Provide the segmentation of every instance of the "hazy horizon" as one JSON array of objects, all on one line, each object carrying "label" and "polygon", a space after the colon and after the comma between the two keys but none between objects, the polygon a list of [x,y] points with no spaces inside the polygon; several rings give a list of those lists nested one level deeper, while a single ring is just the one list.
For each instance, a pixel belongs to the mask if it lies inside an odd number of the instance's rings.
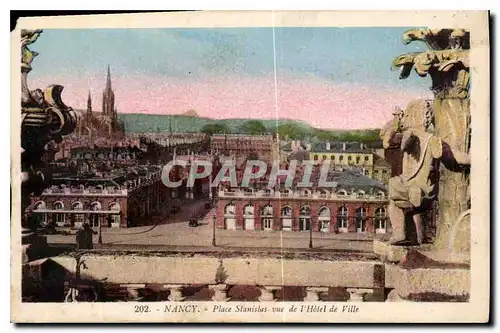
[{"label": "hazy horizon", "polygon": [[191,109],[195,110],[200,118],[223,119],[285,119],[302,121],[316,128],[345,130],[376,128],[382,126],[390,117],[395,106],[405,106],[411,99],[431,97],[429,80],[411,76],[406,80],[398,80],[399,73],[390,70],[391,60],[402,53],[425,50],[425,44],[402,45],[401,34],[409,28],[275,28],[274,33],[272,28],[166,29],[102,29],[46,30],[30,48],[40,54],[33,62],[33,70],[29,75],[30,88],[41,88],[56,83],[65,86],[63,101],[75,109],[86,109],[88,93],[91,92],[94,110],[100,110],[108,63],[110,68],[118,113],[181,115]]}]

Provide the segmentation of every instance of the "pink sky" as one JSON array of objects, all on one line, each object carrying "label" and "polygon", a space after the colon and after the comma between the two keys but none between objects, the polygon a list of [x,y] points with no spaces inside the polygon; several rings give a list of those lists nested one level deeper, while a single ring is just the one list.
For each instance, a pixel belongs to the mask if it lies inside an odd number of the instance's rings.
[{"label": "pink sky", "polygon": [[[426,91],[397,89],[386,87],[376,87],[345,83],[341,84],[315,77],[278,77],[278,111],[276,110],[274,77],[244,77],[192,79],[170,79],[162,77],[131,76],[121,77],[112,76],[113,88],[115,92],[116,104],[119,113],[174,114],[181,114],[193,108],[200,116],[218,119],[232,118],[274,119],[276,118],[302,120],[315,127],[337,129],[356,129],[380,127],[389,119],[395,105],[404,106],[413,98],[430,98],[432,93]],[[50,84],[57,83],[64,86],[63,101],[75,109],[85,109],[89,89],[92,94],[93,110],[100,111],[105,80],[104,76],[79,78],[58,76],[47,78],[42,77],[32,78],[29,83],[30,87],[45,87]]]}]

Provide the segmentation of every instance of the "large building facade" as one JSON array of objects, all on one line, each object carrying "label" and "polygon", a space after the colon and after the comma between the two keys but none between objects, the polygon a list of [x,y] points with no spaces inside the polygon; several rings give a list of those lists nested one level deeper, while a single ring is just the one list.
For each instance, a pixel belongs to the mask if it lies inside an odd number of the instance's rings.
[{"label": "large building facade", "polygon": [[373,149],[362,143],[354,142],[323,142],[305,145],[299,142],[294,141],[284,146],[283,149],[289,157],[294,158],[300,151],[305,158],[320,164],[328,161],[332,169],[340,170],[347,169],[355,170],[370,178],[387,183],[392,174],[391,165],[384,160],[383,156],[377,155]]},{"label": "large building facade", "polygon": [[293,186],[289,188],[281,185],[274,188],[268,188],[264,185],[254,184],[253,188],[233,188],[223,185],[218,189],[217,217],[217,228],[233,230],[304,231],[310,230],[328,233],[372,233],[385,234],[391,228],[388,222],[387,203],[388,205],[387,189],[384,185],[360,174],[350,171],[330,173],[337,185],[333,188],[323,188],[316,186],[305,188]]},{"label": "large building facade", "polygon": [[242,157],[250,160],[254,159],[258,159],[266,161],[276,160],[278,157],[278,150],[276,141],[272,135],[224,134],[213,134],[211,137],[210,147],[213,153],[223,156],[228,156],[237,158]]}]

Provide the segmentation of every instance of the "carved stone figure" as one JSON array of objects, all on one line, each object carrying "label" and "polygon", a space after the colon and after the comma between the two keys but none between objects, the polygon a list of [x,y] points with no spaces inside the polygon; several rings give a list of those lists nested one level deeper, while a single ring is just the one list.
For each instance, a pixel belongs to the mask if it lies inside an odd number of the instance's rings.
[{"label": "carved stone figure", "polygon": [[[404,153],[403,158],[403,171],[401,175],[389,179],[389,214],[393,229],[393,234],[389,243],[396,245],[405,243],[416,244],[422,244],[423,236],[422,213],[429,209],[436,194],[436,160],[442,156],[442,145],[440,139],[431,133],[432,123],[432,107],[430,101],[419,100],[410,102],[406,109],[395,113],[395,119],[388,124],[382,131],[381,135],[385,149],[391,146],[399,146]],[[414,238],[410,239],[407,235],[405,221],[411,219],[415,226]]]},{"label": "carved stone figure", "polygon": [[[432,89],[434,93],[433,114],[433,133],[426,151],[432,153],[434,158],[440,158],[439,179],[430,184],[437,195],[438,205],[437,227],[434,249],[440,251],[447,251],[468,252],[467,235],[456,239],[461,239],[460,244],[453,242],[459,223],[463,234],[470,233],[469,214],[464,214],[470,207],[469,181],[470,117],[470,108],[469,89],[470,85],[469,62],[468,58],[470,45],[468,31],[461,29],[414,29],[403,34],[403,42],[407,44],[414,40],[424,41],[430,49],[424,52],[401,55],[393,61],[393,67],[401,70],[400,79],[408,78],[413,68],[422,77],[430,75],[432,79]],[[424,149],[421,130],[417,136],[420,145],[417,151],[415,147],[415,140],[405,141],[414,135],[401,133],[403,148],[414,153]],[[383,133],[387,141],[390,136],[387,129]],[[398,188],[394,180],[392,186]],[[410,184],[403,183],[403,188]],[[466,221],[466,227],[461,226]],[[421,181],[414,181],[423,185]]]}]

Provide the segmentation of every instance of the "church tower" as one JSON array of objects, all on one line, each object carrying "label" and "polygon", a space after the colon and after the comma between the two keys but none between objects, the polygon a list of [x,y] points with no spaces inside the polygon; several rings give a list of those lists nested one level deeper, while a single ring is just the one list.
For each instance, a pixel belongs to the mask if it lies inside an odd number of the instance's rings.
[{"label": "church tower", "polygon": [[106,85],[105,89],[103,93],[102,104],[102,110],[103,116],[107,116],[112,117],[114,113],[115,109],[115,98],[114,93],[112,89],[111,80],[110,67],[108,64],[108,67]]},{"label": "church tower", "polygon": [[91,121],[92,117],[92,104],[91,95],[90,91],[89,91],[87,103],[87,107],[86,114],[87,121]]}]

